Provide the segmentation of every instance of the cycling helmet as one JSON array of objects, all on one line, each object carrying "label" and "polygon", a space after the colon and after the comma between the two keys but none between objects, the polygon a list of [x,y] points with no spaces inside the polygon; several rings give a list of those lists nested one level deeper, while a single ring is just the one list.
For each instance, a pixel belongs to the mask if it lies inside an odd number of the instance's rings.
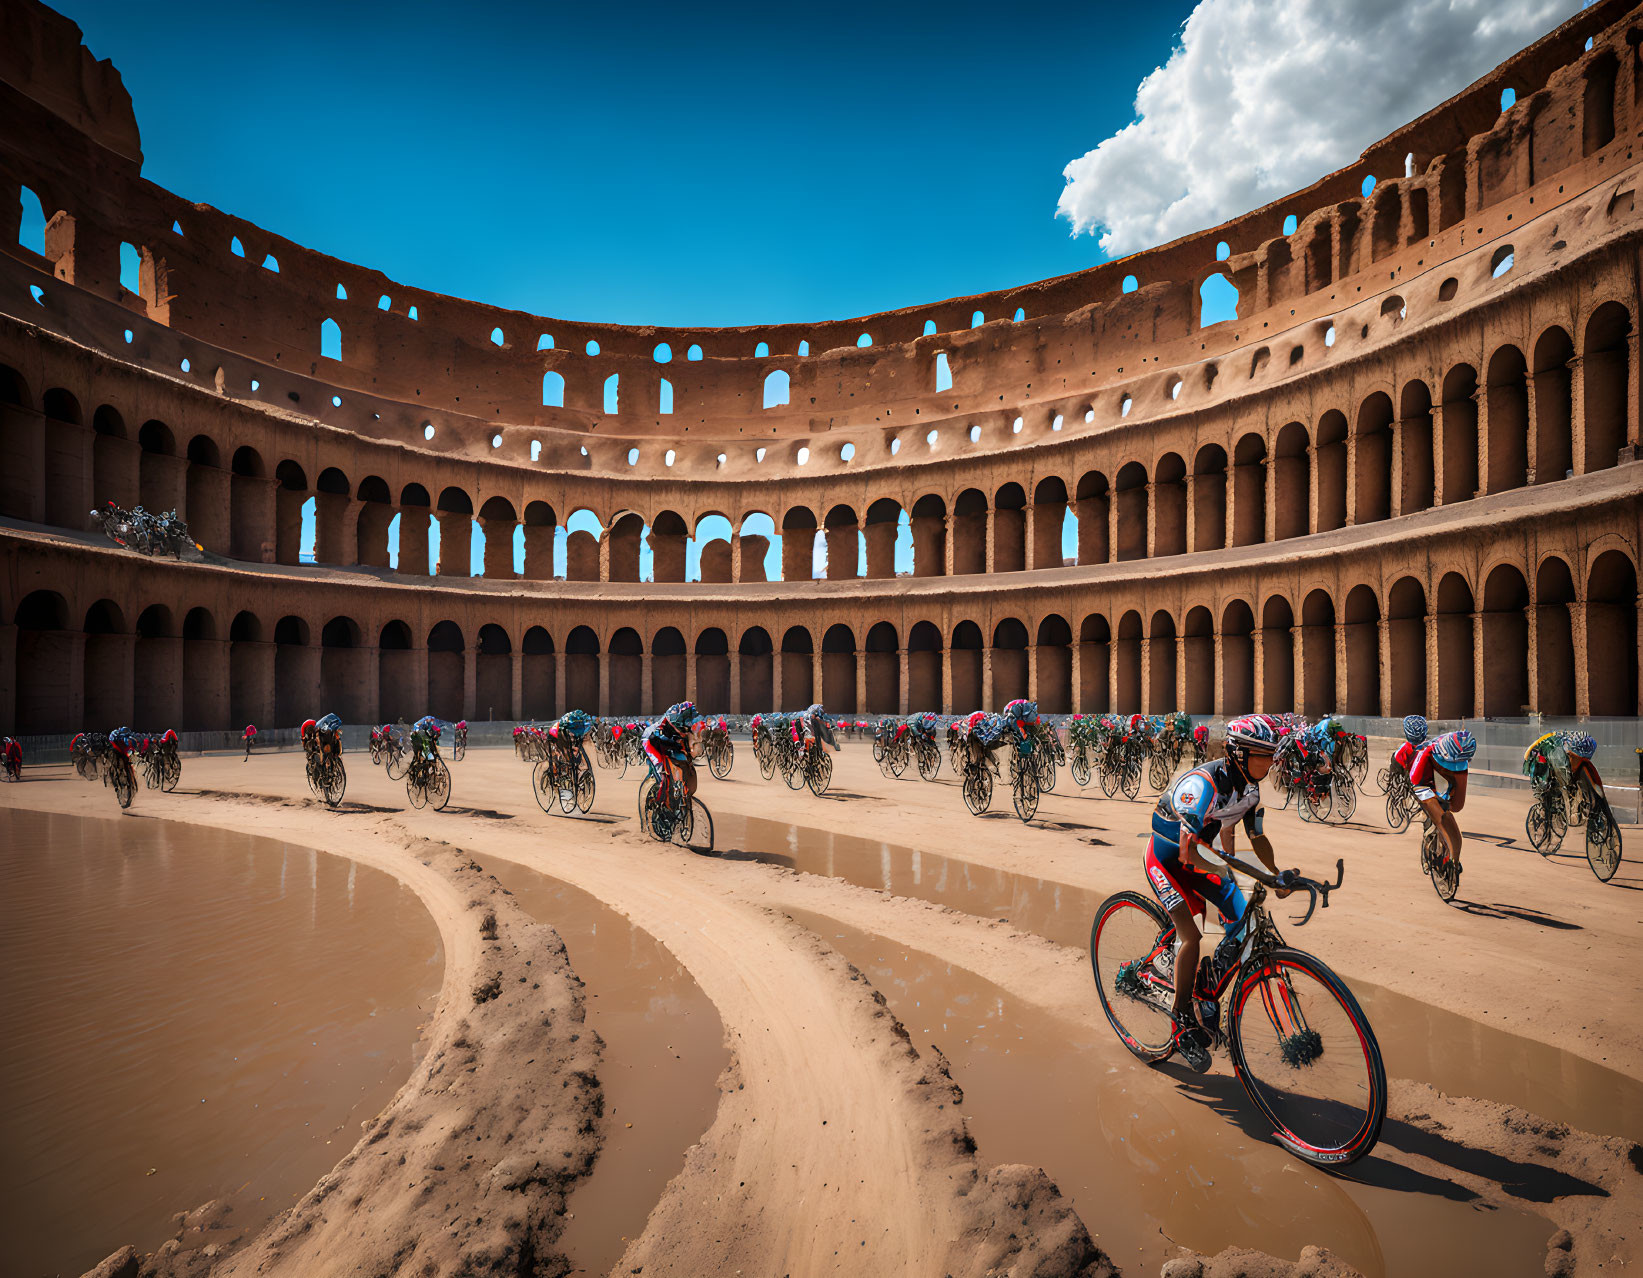
[{"label": "cycling helmet", "polygon": [[459,729],[466,729],[468,725],[467,726],[466,720],[461,720],[455,726]]},{"label": "cycling helmet", "polygon": [[1228,757],[1242,769],[1252,754],[1271,756],[1276,752],[1277,737],[1270,725],[1258,718],[1249,717],[1233,720],[1226,725],[1225,749]]},{"label": "cycling helmet", "polygon": [[1412,714],[1404,717],[1402,726],[1407,741],[1412,744],[1419,745],[1424,742],[1428,734],[1428,725],[1425,717],[1417,714]]},{"label": "cycling helmet", "polygon": [[674,704],[666,711],[664,717],[673,727],[681,732],[687,730],[689,726],[697,717],[697,710],[695,704],[689,701]]},{"label": "cycling helmet", "polygon": [[1021,722],[1035,722],[1039,715],[1038,708],[1035,702],[1024,699],[1016,699],[1007,704],[1004,710],[1005,715]]},{"label": "cycling helmet", "polygon": [[1590,759],[1594,756],[1597,744],[1591,735],[1581,732],[1573,732],[1566,735],[1564,744],[1568,753],[1583,759]]},{"label": "cycling helmet", "polygon": [[805,713],[809,715],[820,716],[825,714],[825,707],[820,703],[813,703],[807,709]]},{"label": "cycling helmet", "polygon": [[301,736],[305,738],[309,736],[317,727],[316,721],[312,719],[308,719],[301,725]]},{"label": "cycling helmet", "polygon": [[1463,729],[1441,736],[1431,747],[1436,761],[1450,771],[1465,771],[1476,751],[1477,743],[1469,731]]}]

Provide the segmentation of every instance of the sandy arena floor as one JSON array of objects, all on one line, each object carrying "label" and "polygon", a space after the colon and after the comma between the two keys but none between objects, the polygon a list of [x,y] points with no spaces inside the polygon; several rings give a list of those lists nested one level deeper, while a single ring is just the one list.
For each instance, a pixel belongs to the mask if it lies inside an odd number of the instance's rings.
[{"label": "sandy arena floor", "polygon": [[[746,743],[738,743],[736,771],[723,783],[704,775],[701,793],[718,822],[717,855],[706,857],[643,839],[633,814],[639,774],[597,771],[598,795],[588,817],[547,816],[531,798],[527,767],[506,750],[475,750],[457,765],[447,811],[410,811],[403,786],[352,754],[346,803],[335,813],[311,800],[298,754],[188,758],[177,794],[140,793],[126,819],[159,818],[257,833],[349,856],[393,873],[420,893],[445,937],[447,962],[440,1017],[450,1017],[487,965],[471,930],[472,885],[441,871],[424,840],[458,849],[484,872],[523,865],[590,893],[667,947],[717,1008],[731,1054],[717,1114],[613,1273],[1071,1273],[1104,1271],[1078,1220],[1122,1272],[1152,1272],[1183,1251],[1252,1244],[1292,1262],[1309,1242],[1329,1244],[1363,1271],[1398,1272],[1372,1238],[1353,1252],[1343,1220],[1379,1222],[1406,1206],[1410,1229],[1452,1230],[1417,1204],[1463,1201],[1474,1211],[1538,1214],[1553,1245],[1522,1272],[1631,1268],[1643,1262],[1643,1090],[1643,976],[1635,960],[1643,909],[1643,834],[1628,828],[1628,860],[1610,886],[1592,878],[1573,834],[1565,855],[1543,860],[1523,839],[1524,797],[1474,790],[1460,821],[1468,833],[1459,899],[1445,906],[1418,868],[1418,834],[1389,835],[1371,795],[1350,825],[1305,825],[1290,811],[1267,818],[1280,860],[1324,878],[1344,858],[1346,886],[1289,942],[1319,955],[1349,981],[1387,991],[1385,1006],[1433,1008],[1430,1035],[1469,1042],[1473,1059],[1434,1065],[1432,1044],[1384,1042],[1391,1087],[1388,1128],[1374,1156],[1340,1179],[1312,1171],[1239,1122],[1235,1092],[1207,1090],[1174,1066],[1148,1070],[1127,1054],[1103,1020],[1075,923],[1086,902],[1144,886],[1139,863],[1150,806],[1080,794],[1064,771],[1030,827],[1014,819],[1001,792],[987,818],[971,817],[947,768],[935,783],[883,778],[864,744],[847,744],[825,797],[761,781]],[[974,1150],[955,1110],[965,1077],[915,1035],[913,1051],[884,997],[824,939],[832,926],[985,984],[1044,1033],[1090,1044],[1089,1105],[1189,1138],[1154,1155],[1237,1171],[1225,1193],[1185,1188],[1141,1157],[1124,1180],[1137,1202],[1166,1222],[1138,1240],[1122,1203],[1059,1199],[1036,1170],[993,1166],[985,1140]],[[0,790],[0,804],[112,816],[112,794],[48,767]],[[1204,1273],[1289,1272],[1226,1254]],[[263,1246],[261,1271],[316,1272]],[[327,1252],[321,1271],[347,1273],[365,1252]],[[195,1255],[193,1273],[250,1268]],[[1012,906],[980,915],[990,882]],[[1308,1253],[1313,1273],[1338,1263]],[[1209,1078],[1232,1079],[1219,1057]]]}]

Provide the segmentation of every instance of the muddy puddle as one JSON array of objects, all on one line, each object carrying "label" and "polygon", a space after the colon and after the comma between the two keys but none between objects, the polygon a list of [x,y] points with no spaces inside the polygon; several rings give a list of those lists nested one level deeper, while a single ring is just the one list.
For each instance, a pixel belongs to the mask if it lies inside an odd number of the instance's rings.
[{"label": "muddy puddle", "polygon": [[1211,1252],[1244,1245],[1294,1259],[1308,1243],[1327,1246],[1370,1278],[1443,1278],[1468,1271],[1526,1278],[1541,1274],[1552,1224],[1528,1211],[1493,1210],[1441,1174],[1446,1153],[1465,1160],[1477,1155],[1387,1122],[1382,1147],[1412,1142],[1436,1167],[1431,1177],[1371,1155],[1342,1178],[1317,1172],[1275,1147],[1224,1061],[1203,1077],[1169,1066],[1154,1070],[1134,1061],[1104,1027],[1075,1025],[1046,1014],[965,970],[816,915],[792,913],[836,947],[883,993],[917,1045],[939,1045],[964,1091],[963,1110],[984,1159],[1042,1166],[1071,1200],[1100,1243],[1126,1272],[1156,1272],[1178,1245]]},{"label": "muddy puddle", "polygon": [[421,1025],[435,1008],[444,963],[438,931],[415,895],[387,874],[329,855],[268,840],[149,819],[96,820],[0,809],[0,1175],[0,1238],[6,1239],[5,1272],[21,1274],[80,1273],[126,1242],[150,1251],[171,1234],[170,1216],[220,1196],[232,1202],[237,1220],[258,1226],[301,1196],[355,1144],[361,1122],[381,1109],[410,1075]]},{"label": "muddy puddle", "polygon": [[[1476,1022],[1355,978],[1350,983],[1375,1028],[1389,1075],[1427,1082],[1446,1093],[1499,1101],[1590,1132],[1643,1140],[1643,1083],[1573,1054]],[[1082,951],[1087,949],[1091,919],[1104,896],[1072,885],[1015,874],[918,849],[754,817],[727,814],[717,820],[720,848],[744,849],[775,863],[901,896],[929,901],[980,917],[1007,918],[1014,927]],[[1305,948],[1304,933],[1289,927],[1287,938]],[[1281,906],[1275,916],[1282,930],[1287,916]]]},{"label": "muddy puddle", "polygon": [[656,940],[592,896],[558,880],[498,859],[486,865],[532,917],[550,923],[561,933],[573,967],[587,987],[587,1023],[606,1043],[600,1076],[605,1092],[604,1142],[591,1177],[568,1198],[569,1221],[560,1244],[576,1272],[602,1275],[611,1272],[627,1244],[642,1231],[667,1182],[682,1169],[686,1149],[700,1139],[715,1118],[719,1099],[717,1079],[729,1060],[718,1012],[687,971]]}]

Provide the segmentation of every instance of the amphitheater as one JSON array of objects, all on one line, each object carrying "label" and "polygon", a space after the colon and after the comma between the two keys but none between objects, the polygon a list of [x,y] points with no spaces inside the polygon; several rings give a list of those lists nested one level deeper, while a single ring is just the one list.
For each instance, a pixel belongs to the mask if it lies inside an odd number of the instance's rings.
[{"label": "amphitheater", "polygon": [[[240,1120],[207,1123],[240,1190],[177,1181],[162,1154],[119,1149],[127,1115],[49,1147],[79,1264],[102,1278],[341,1273],[883,1274],[1210,1278],[1570,1274],[1643,1262],[1643,974],[1636,967],[1638,855],[1594,883],[1572,837],[1561,858],[1524,843],[1528,791],[1477,761],[1460,898],[1436,897],[1377,814],[1305,826],[1287,807],[1266,817],[1283,856],[1350,865],[1349,887],[1301,938],[1364,999],[1387,1057],[1389,1114],[1373,1159],[1338,1177],[1279,1150],[1228,1076],[1138,1064],[1090,992],[1090,922],[1109,894],[1138,888],[1151,807],[1064,784],[1030,820],[966,813],[952,778],[892,780],[848,742],[831,793],[763,784],[751,758],[703,786],[719,826],[711,857],[646,839],[633,819],[637,775],[601,769],[593,808],[557,816],[500,741],[509,723],[563,714],[651,715],[682,699],[729,716],[821,704],[839,716],[994,710],[1025,696],[1049,714],[1283,711],[1498,722],[1513,755],[1550,720],[1591,724],[1606,772],[1632,767],[1640,693],[1643,239],[1643,9],[1602,0],[1313,186],[1193,236],[1073,275],[851,319],[729,329],[645,328],[539,316],[417,290],[145,181],[137,112],[116,68],[38,0],[0,0],[0,727],[27,744],[26,784],[0,786],[0,916],[54,929],[0,955],[0,1007],[21,1006],[78,952],[118,939],[103,986],[185,937],[187,879],[258,863],[331,927],[322,884],[375,872],[412,897],[437,957],[399,963],[430,983],[400,1009],[404,1059],[351,1102],[278,1185],[245,1179]],[[69,733],[123,724],[185,733],[184,785],[124,813],[62,766]],[[361,726],[431,714],[476,725],[449,809],[406,811],[409,792],[363,757]],[[251,723],[271,746],[325,710],[349,724],[347,802],[312,798],[296,752],[221,753]],[[139,556],[91,527],[108,503],[179,512],[199,547],[177,558]],[[34,1233],[29,1272],[69,1265],[0,1166],[0,1235]],[[93,924],[88,884],[153,906],[125,930]],[[207,950],[231,990],[273,968],[214,936]],[[661,1039],[638,1044],[609,1011],[627,983]],[[131,1054],[96,1037],[69,1062],[117,1072]],[[344,952],[322,982],[344,992],[363,980]],[[202,982],[157,1018],[213,1005]],[[105,1229],[115,1193],[153,1199]],[[196,1130],[166,1118],[152,1140]]]}]

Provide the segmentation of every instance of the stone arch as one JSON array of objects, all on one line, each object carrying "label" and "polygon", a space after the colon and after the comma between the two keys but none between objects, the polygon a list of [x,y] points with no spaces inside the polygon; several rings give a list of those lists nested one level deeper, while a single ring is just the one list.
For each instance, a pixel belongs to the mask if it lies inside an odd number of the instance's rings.
[{"label": "stone arch", "polygon": [[1031,681],[1041,713],[1068,714],[1072,708],[1071,660],[1072,633],[1068,622],[1060,614],[1050,613],[1039,621],[1035,638],[1036,681]]},{"label": "stone arch", "polygon": [[264,641],[264,628],[260,619],[248,610],[240,610],[230,624],[227,648],[228,674],[228,714],[232,724],[243,725],[267,722],[274,711],[275,674],[274,669],[274,654],[270,645]]},{"label": "stone arch", "polygon": [[86,723],[105,730],[133,720],[133,636],[129,633],[123,611],[112,601],[102,597],[88,607],[81,627],[85,637],[82,674]]},{"label": "stone arch", "polygon": [[546,628],[538,625],[527,629],[521,645],[522,680],[521,684],[522,714],[530,720],[550,719],[557,714],[556,693],[556,669],[557,657],[552,636]]},{"label": "stone arch", "polygon": [[1576,599],[1574,580],[1569,564],[1559,556],[1547,556],[1537,568],[1534,596],[1535,618],[1535,707],[1541,715],[1571,717],[1577,713],[1577,681],[1573,631],[1573,611]]},{"label": "stone arch", "polygon": [[558,711],[562,715],[572,709],[582,709],[592,714],[599,714],[600,668],[601,649],[598,636],[592,628],[586,625],[578,625],[569,632],[564,646],[565,682],[565,706]]},{"label": "stone arch", "polygon": [[404,620],[392,619],[383,624],[378,634],[377,717],[386,722],[410,722],[422,713],[418,671],[411,627]]},{"label": "stone arch", "polygon": [[474,525],[474,510],[471,498],[465,490],[456,486],[447,486],[439,494],[434,513],[439,529],[439,556],[434,575],[463,578],[472,576],[472,540]]},{"label": "stone arch", "polygon": [[1391,513],[1393,435],[1392,431],[1393,407],[1390,396],[1380,390],[1366,397],[1359,408],[1353,444],[1355,450],[1354,503],[1354,524],[1363,524],[1387,519]]},{"label": "stone arch", "polygon": [[1587,473],[1617,465],[1621,448],[1627,443],[1627,430],[1631,415],[1629,401],[1629,337],[1632,325],[1629,311],[1618,302],[1610,301],[1598,307],[1586,322],[1582,354],[1584,434],[1584,469]]},{"label": "stone arch", "polygon": [[873,501],[868,507],[863,526],[866,563],[866,577],[872,579],[889,579],[896,576],[896,544],[905,515],[901,506],[894,498],[884,497]]},{"label": "stone arch", "polygon": [[[642,578],[642,548],[646,545],[645,526],[642,516],[633,511],[623,511],[614,516],[605,536],[608,547],[608,569],[610,582],[639,582]],[[529,571],[530,529],[527,525],[527,578],[531,575]]]},{"label": "stone arch", "polygon": [[952,704],[955,711],[961,714],[982,708],[983,690],[982,648],[983,638],[979,626],[972,620],[967,619],[958,623],[953,631],[949,648],[952,685]]},{"label": "stone arch", "polygon": [[865,666],[866,700],[864,711],[873,715],[900,713],[901,691],[899,637],[895,626],[887,621],[880,621],[871,627],[865,639],[863,662]]},{"label": "stone arch", "polygon": [[[1266,541],[1268,469],[1266,440],[1258,433],[1248,433],[1239,439],[1234,447],[1231,496],[1233,509],[1232,545],[1239,546],[1259,544]],[[1225,511],[1223,507],[1222,513],[1224,526]]]},{"label": "stone arch", "polygon": [[921,620],[910,627],[907,642],[908,705],[914,713],[926,710],[941,712],[945,706],[942,670],[942,636],[938,627],[928,620]]},{"label": "stone arch", "polygon": [[8,365],[0,364],[0,405],[8,405],[26,409],[33,409],[33,403],[27,382],[19,371]]},{"label": "stone arch", "polygon": [[1231,716],[1249,712],[1255,708],[1254,615],[1248,603],[1236,598],[1225,605],[1221,620],[1222,646],[1222,684],[1219,706],[1220,713]]},{"label": "stone arch", "polygon": [[1146,470],[1139,462],[1132,461],[1125,464],[1118,472],[1115,485],[1117,561],[1127,561],[1145,558],[1148,553],[1148,482]]},{"label": "stone arch", "polygon": [[861,537],[854,508],[843,503],[834,505],[827,513],[824,522],[826,557],[826,578],[830,580],[853,579],[860,577]]},{"label": "stone arch", "polygon": [[1149,623],[1147,649],[1147,697],[1145,709],[1148,714],[1163,714],[1178,708],[1177,683],[1177,628],[1174,616],[1166,610],[1156,610]]},{"label": "stone arch", "polygon": [[113,405],[103,404],[94,411],[92,422],[92,501],[98,507],[109,501],[127,508],[140,500],[139,470],[140,447],[130,439],[121,413]]},{"label": "stone arch", "polygon": [[482,575],[488,579],[511,579],[517,576],[514,567],[514,535],[519,521],[513,503],[501,495],[493,495],[482,504],[477,521],[482,539]]},{"label": "stone arch", "polygon": [[814,642],[810,631],[804,626],[791,626],[784,632],[781,647],[782,696],[780,708],[784,711],[801,710],[814,702]]},{"label": "stone arch", "polygon": [[1156,521],[1154,555],[1165,556],[1182,554],[1187,552],[1187,497],[1186,466],[1179,454],[1167,451],[1157,462],[1154,472],[1153,505]]},{"label": "stone arch", "polygon": [[1310,592],[1303,601],[1301,617],[1302,712],[1311,719],[1336,709],[1336,660],[1335,641],[1336,609],[1334,601],[1327,591],[1320,588]]},{"label": "stone arch", "polygon": [[283,726],[299,724],[309,717],[317,717],[313,710],[320,696],[320,652],[310,645],[310,629],[305,619],[289,614],[276,621],[273,631],[275,650],[275,689],[276,719]]},{"label": "stone arch", "polygon": [[1069,514],[1068,492],[1065,480],[1053,475],[1041,479],[1034,489],[1032,498],[1033,520],[1033,543],[1031,547],[1031,567],[1038,569],[1061,567],[1065,558],[1064,543],[1067,519]]},{"label": "stone arch", "polygon": [[1521,570],[1512,563],[1500,563],[1485,576],[1480,616],[1483,699],[1482,714],[1494,718],[1514,718],[1528,714],[1530,702],[1528,628],[1529,590]]},{"label": "stone arch", "polygon": [[1470,718],[1474,713],[1474,684],[1473,591],[1463,576],[1451,571],[1439,581],[1436,599],[1437,643],[1437,714],[1442,719]]},{"label": "stone arch", "polygon": [[732,543],[736,536],[735,526],[721,511],[713,510],[698,513],[694,530],[687,540],[687,577],[689,570],[689,557],[693,547],[697,562],[698,582],[715,584],[729,584],[733,577]]},{"label": "stone arch", "polygon": [[345,723],[364,723],[372,714],[364,680],[367,654],[362,650],[362,630],[353,618],[339,614],[328,620],[320,630],[320,705],[324,711],[337,713]]},{"label": "stone arch", "polygon": [[755,625],[744,630],[738,641],[738,686],[739,698],[738,713],[750,713],[767,710],[773,707],[773,693],[774,647],[768,631],[762,626]]},{"label": "stone arch", "polygon": [[1276,540],[1308,535],[1310,524],[1311,478],[1309,455],[1310,437],[1306,427],[1299,422],[1289,422],[1279,432],[1274,451],[1274,487],[1275,495],[1274,528]]},{"label": "stone arch", "polygon": [[1533,348],[1534,424],[1535,454],[1534,483],[1556,482],[1572,474],[1573,407],[1571,362],[1574,357],[1574,346],[1568,332],[1560,326],[1551,326],[1540,335]]},{"label": "stone arch", "polygon": [[14,705],[0,705],[0,714],[18,735],[74,732],[83,713],[74,689],[77,636],[70,631],[69,610],[65,598],[55,591],[40,588],[22,598],[11,619],[15,627]]},{"label": "stone arch", "polygon": [[1361,584],[1352,588],[1345,600],[1342,618],[1346,668],[1346,696],[1343,708],[1347,714],[1375,716],[1381,713],[1380,625],[1381,613],[1380,603],[1372,586]]},{"label": "stone arch", "polygon": [[485,623],[478,631],[475,664],[475,716],[485,721],[510,720],[516,717],[513,702],[513,665],[512,642],[505,628],[498,623]]},{"label": "stone arch", "polygon": [[674,626],[665,626],[658,630],[652,638],[652,693],[651,713],[659,713],[672,705],[685,700],[687,687],[686,661],[686,644],[682,632]]},{"label": "stone arch", "polygon": [[1401,514],[1407,514],[1430,508],[1435,498],[1434,437],[1430,386],[1423,379],[1414,379],[1405,384],[1400,396],[1399,414],[1400,446],[1400,491],[1396,494]]},{"label": "stone arch", "polygon": [[694,646],[696,661],[696,703],[703,713],[723,713],[729,710],[730,692],[730,671],[728,638],[720,627],[707,627],[698,633]]},{"label": "stone arch", "polygon": [[1026,566],[1025,521],[1026,496],[1021,484],[1009,480],[998,488],[993,498],[993,553],[992,572],[1010,572],[1024,570]]},{"label": "stone arch", "polygon": [[1088,714],[1108,713],[1112,708],[1111,670],[1112,654],[1112,635],[1109,621],[1103,614],[1093,613],[1085,616],[1081,623],[1079,637],[1079,695],[1081,712]]},{"label": "stone arch", "polygon": [[1089,471],[1080,476],[1076,489],[1078,528],[1078,564],[1084,565],[1108,562],[1111,551],[1109,543],[1110,509],[1110,490],[1106,475],[1099,471]]},{"label": "stone arch", "polygon": [[952,524],[954,574],[962,575],[983,574],[987,569],[987,498],[979,489],[967,488],[954,501]]},{"label": "stone arch", "polygon": [[[555,532],[557,525],[557,517],[553,507],[547,502],[539,499],[527,502],[524,514],[524,561],[523,576],[529,580],[551,580],[554,574],[553,561]],[[633,577],[618,579],[615,575],[613,544],[612,580],[637,580],[637,537],[633,551]]]},{"label": "stone arch", "polygon": [[1589,713],[1595,716],[1633,716],[1639,712],[1638,639],[1638,589],[1636,565],[1622,550],[1604,550],[1592,562],[1587,579],[1587,642],[1586,661]]},{"label": "stone arch", "polygon": [[427,638],[428,712],[439,718],[453,721],[464,718],[466,646],[465,636],[456,621],[444,620],[432,627]]},{"label": "stone arch", "polygon": [[1260,709],[1268,713],[1285,713],[1294,711],[1295,689],[1294,614],[1289,600],[1279,594],[1266,599],[1261,612],[1262,628],[1261,638],[1263,671]]},{"label": "stone arch", "polygon": [[783,513],[781,525],[782,559],[782,580],[786,582],[803,582],[812,580],[815,576],[814,567],[815,540],[818,526],[814,512],[806,507],[791,507]]},{"label": "stone arch", "polygon": [[146,607],[137,619],[134,652],[134,694],[133,714],[135,725],[145,731],[176,727],[181,720],[183,678],[182,661],[182,641],[171,608],[161,602]]},{"label": "stone arch", "polygon": [[1028,689],[1028,631],[1021,621],[1013,617],[1005,617],[994,626],[991,647],[992,693],[991,701],[983,707],[995,711],[1012,700],[1026,697]]},{"label": "stone arch", "polygon": [[910,515],[910,529],[913,541],[913,572],[915,577],[929,577],[946,575],[947,509],[945,500],[939,494],[925,494],[914,502]]},{"label": "stone arch", "polygon": [[688,539],[688,528],[683,517],[673,510],[662,510],[653,517],[647,541],[651,550],[653,582],[683,583],[686,577],[686,547]]},{"label": "stone arch", "polygon": [[1411,713],[1425,713],[1428,707],[1426,632],[1426,594],[1423,586],[1415,577],[1404,576],[1394,583],[1387,596],[1387,623],[1389,644],[1388,667],[1390,712],[1395,717]]},{"label": "stone arch", "polygon": [[1115,709],[1125,715],[1143,710],[1142,675],[1142,657],[1143,625],[1140,614],[1132,608],[1120,617],[1115,648]]},{"label": "stone arch", "polygon": [[856,680],[856,642],[852,629],[841,622],[829,627],[822,639],[822,694],[820,700],[830,713],[854,715],[857,711]]},{"label": "stone arch", "polygon": [[1319,419],[1316,432],[1317,509],[1316,531],[1323,532],[1345,527],[1347,514],[1348,426],[1344,414],[1337,410],[1328,410]]},{"label": "stone arch", "polygon": [[[186,461],[178,457],[175,439],[169,425],[151,418],[138,431],[138,500],[148,510],[158,512],[186,508]],[[48,522],[59,522],[50,518],[51,486],[48,478]]]},{"label": "stone arch", "polygon": [[181,687],[188,689],[188,695],[179,697],[180,727],[188,731],[200,731],[220,727],[228,713],[228,655],[226,646],[218,642],[216,618],[208,608],[196,605],[185,613],[182,628],[182,664]]},{"label": "stone arch", "polygon": [[1442,427],[1441,484],[1442,503],[1446,505],[1473,498],[1478,488],[1477,454],[1478,384],[1476,371],[1470,364],[1460,364],[1450,369],[1443,380],[1441,413]]},{"label": "stone arch", "polygon": [[1495,493],[1524,486],[1527,480],[1529,430],[1527,364],[1517,346],[1503,345],[1490,357],[1486,372],[1487,441],[1486,448],[1485,491]]},{"label": "stone arch", "polygon": [[632,627],[624,626],[615,630],[610,637],[606,659],[608,692],[602,713],[629,718],[642,714],[643,643],[638,631]]},{"label": "stone arch", "polygon": [[1191,715],[1209,715],[1214,713],[1215,668],[1214,619],[1208,608],[1200,605],[1190,609],[1184,620],[1180,646],[1184,663],[1185,685],[1184,709]]}]

